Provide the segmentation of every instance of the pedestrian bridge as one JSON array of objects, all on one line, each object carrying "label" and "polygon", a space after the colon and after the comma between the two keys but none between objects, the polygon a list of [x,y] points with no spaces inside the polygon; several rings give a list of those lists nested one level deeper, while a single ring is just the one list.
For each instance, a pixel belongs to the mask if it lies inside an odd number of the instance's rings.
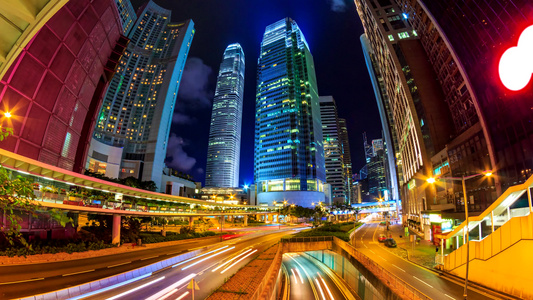
[{"label": "pedestrian bridge", "polygon": [[[442,262],[444,270],[464,278],[467,270],[467,257],[469,257],[469,280],[473,281],[497,290],[522,298],[533,298],[533,289],[531,289],[531,272],[533,268],[533,213],[531,190],[533,186],[533,176],[522,184],[510,187],[486,210],[478,216],[470,217],[451,232],[435,236],[441,239],[441,246],[445,240],[448,247],[452,245],[456,250],[445,256]],[[467,255],[466,238],[467,227],[469,235],[469,255]]]}]

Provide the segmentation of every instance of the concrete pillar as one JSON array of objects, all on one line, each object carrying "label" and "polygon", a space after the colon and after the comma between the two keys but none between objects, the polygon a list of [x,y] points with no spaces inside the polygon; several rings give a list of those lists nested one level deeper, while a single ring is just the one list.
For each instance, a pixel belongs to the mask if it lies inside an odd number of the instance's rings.
[{"label": "concrete pillar", "polygon": [[121,216],[117,214],[115,214],[114,216],[113,214],[113,218],[112,237],[112,244],[119,244],[120,242],[120,238],[121,220]]},{"label": "concrete pillar", "polygon": [[220,220],[219,218],[220,222],[220,227],[222,228],[224,226],[225,220],[225,216],[220,216]]},{"label": "concrete pillar", "polygon": [[195,217],[191,216],[189,218],[189,227],[191,227],[192,228],[194,224],[194,218]]},{"label": "concrete pillar", "polygon": [[244,215],[244,226],[248,226],[248,215]]}]

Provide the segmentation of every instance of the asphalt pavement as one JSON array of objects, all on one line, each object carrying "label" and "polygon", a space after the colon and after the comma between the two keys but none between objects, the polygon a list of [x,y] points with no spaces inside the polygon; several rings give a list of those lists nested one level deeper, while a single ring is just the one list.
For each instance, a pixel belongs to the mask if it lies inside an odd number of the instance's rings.
[{"label": "asphalt pavement", "polygon": [[[428,269],[403,259],[395,255],[388,250],[383,243],[378,242],[377,238],[381,233],[385,234],[386,229],[385,226],[379,226],[377,221],[376,223],[367,223],[355,233],[356,243],[356,248],[391,273],[406,282],[432,299],[463,299],[464,285],[460,282],[453,281],[442,276],[437,272]],[[468,293],[468,299],[501,299],[476,288],[469,288]]]},{"label": "asphalt pavement", "polygon": [[343,281],[335,275],[332,271],[326,272],[327,268],[319,266],[320,262],[308,257],[304,254],[289,253],[283,255],[283,263],[289,276],[289,299],[296,300],[309,300],[313,299],[320,300],[349,299],[355,299]]}]

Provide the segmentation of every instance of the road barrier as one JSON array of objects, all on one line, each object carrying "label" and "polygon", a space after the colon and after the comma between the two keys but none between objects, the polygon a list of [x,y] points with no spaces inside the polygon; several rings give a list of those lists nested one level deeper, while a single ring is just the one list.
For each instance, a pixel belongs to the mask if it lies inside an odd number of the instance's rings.
[{"label": "road barrier", "polygon": [[278,244],[278,249],[270,266],[258,287],[253,294],[249,299],[250,300],[265,299],[269,299],[276,287],[279,276],[282,259],[282,248],[280,244]]}]

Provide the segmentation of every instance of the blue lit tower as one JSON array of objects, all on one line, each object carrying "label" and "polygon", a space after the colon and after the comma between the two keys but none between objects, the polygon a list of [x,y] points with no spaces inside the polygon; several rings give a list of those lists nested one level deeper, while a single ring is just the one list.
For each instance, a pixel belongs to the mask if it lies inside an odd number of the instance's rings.
[{"label": "blue lit tower", "polygon": [[313,58],[303,34],[296,23],[290,17],[267,26],[263,38],[258,65],[256,107],[254,175],[258,190],[258,203],[272,204],[274,201],[307,206],[324,201],[325,161],[317,86]]},{"label": "blue lit tower", "polygon": [[245,65],[244,53],[239,43],[228,45],[224,53],[218,76],[213,105],[208,146],[206,174],[206,186],[211,187],[239,187],[239,170],[241,135],[244,81]]},{"label": "blue lit tower", "polygon": [[159,187],[164,187],[162,177],[172,116],[181,78],[194,33],[194,24],[191,19],[181,23],[171,23],[171,11],[158,6],[152,0],[141,7],[134,25],[128,33],[128,38],[131,40],[121,61],[119,67],[106,92],[96,125],[87,163],[87,168],[104,173],[108,176],[123,178],[132,176],[145,181],[152,180]]}]

